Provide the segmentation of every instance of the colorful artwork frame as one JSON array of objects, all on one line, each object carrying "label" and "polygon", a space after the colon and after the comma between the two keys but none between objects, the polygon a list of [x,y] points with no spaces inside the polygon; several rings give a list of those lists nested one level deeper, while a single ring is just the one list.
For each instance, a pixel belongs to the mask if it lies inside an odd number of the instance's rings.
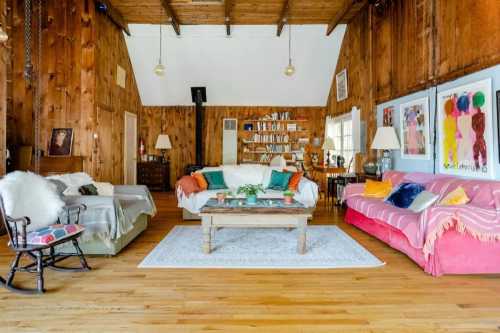
[{"label": "colorful artwork frame", "polygon": [[383,126],[388,127],[392,127],[393,125],[394,110],[394,106],[390,106],[383,109]]},{"label": "colorful artwork frame", "polygon": [[400,132],[401,154],[401,159],[418,159],[429,160],[431,156],[430,150],[429,101],[428,97],[424,97],[400,105],[400,113],[399,117],[400,121]]},{"label": "colorful artwork frame", "polygon": [[336,85],[337,101],[339,102],[344,100],[348,98],[348,84],[347,79],[348,81],[347,75],[347,71],[348,70],[344,69],[343,70],[336,74]]},{"label": "colorful artwork frame", "polygon": [[438,164],[440,173],[466,177],[490,179],[494,178],[493,155],[493,122],[492,99],[492,83],[490,78],[449,89],[438,93],[437,117],[438,123],[437,132],[438,136],[437,147],[439,154]]}]

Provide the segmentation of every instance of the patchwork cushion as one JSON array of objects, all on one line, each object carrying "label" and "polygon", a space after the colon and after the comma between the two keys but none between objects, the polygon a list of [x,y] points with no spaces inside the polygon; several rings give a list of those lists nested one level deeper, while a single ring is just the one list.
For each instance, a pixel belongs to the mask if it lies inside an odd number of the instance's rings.
[{"label": "patchwork cushion", "polygon": [[81,232],[85,230],[83,226],[75,224],[55,224],[27,233],[27,244],[32,245],[49,245],[53,243],[72,236]]}]

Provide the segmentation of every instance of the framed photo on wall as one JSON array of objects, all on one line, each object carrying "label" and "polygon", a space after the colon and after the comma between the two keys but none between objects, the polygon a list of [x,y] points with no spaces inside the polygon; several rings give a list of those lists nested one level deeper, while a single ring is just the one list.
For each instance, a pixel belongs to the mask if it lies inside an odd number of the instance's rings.
[{"label": "framed photo on wall", "polygon": [[383,126],[386,127],[392,127],[393,125],[393,120],[394,106],[390,106],[383,109]]},{"label": "framed photo on wall", "polygon": [[[499,146],[500,144],[500,90],[499,90],[497,91],[496,92],[496,101],[497,119],[497,132]],[[499,148],[499,162],[500,160],[500,146]]]},{"label": "framed photo on wall", "polygon": [[347,99],[348,95],[347,75],[347,71],[348,70],[344,69],[337,74],[336,75],[336,83],[337,101],[341,101]]},{"label": "framed photo on wall", "polygon": [[406,159],[430,159],[430,141],[429,118],[429,102],[428,97],[425,97],[406,103],[400,105],[400,130],[401,152],[401,158]]},{"label": "framed photo on wall", "polygon": [[53,128],[52,130],[50,143],[49,148],[49,156],[71,156],[73,137],[73,128]]},{"label": "framed photo on wall", "polygon": [[438,93],[438,127],[439,171],[446,174],[479,178],[494,178],[493,161],[493,148],[492,99],[491,78],[473,83],[460,86]]}]

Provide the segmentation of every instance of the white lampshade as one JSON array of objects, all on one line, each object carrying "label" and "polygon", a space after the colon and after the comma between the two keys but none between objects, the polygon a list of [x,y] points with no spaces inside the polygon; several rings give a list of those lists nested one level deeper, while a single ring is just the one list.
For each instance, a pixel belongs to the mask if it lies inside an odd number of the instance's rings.
[{"label": "white lampshade", "polygon": [[322,150],[334,150],[335,148],[334,142],[332,138],[328,137],[327,137],[324,142],[322,146]]},{"label": "white lampshade", "polygon": [[371,146],[371,149],[388,150],[395,150],[400,149],[400,144],[394,128],[392,127],[378,127],[376,134]]},{"label": "white lampshade", "polygon": [[170,149],[172,148],[170,140],[168,135],[166,134],[160,134],[157,139],[155,149]]}]

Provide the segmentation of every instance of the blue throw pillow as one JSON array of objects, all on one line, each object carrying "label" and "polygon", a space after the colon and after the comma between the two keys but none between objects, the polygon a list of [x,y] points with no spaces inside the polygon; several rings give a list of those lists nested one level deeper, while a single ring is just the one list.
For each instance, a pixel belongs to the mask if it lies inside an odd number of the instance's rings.
[{"label": "blue throw pillow", "polygon": [[225,183],[222,171],[211,171],[209,172],[204,172],[202,173],[206,180],[208,184],[208,190],[228,189],[226,188],[228,188]]},{"label": "blue throw pillow", "polygon": [[424,186],[420,184],[412,183],[402,183],[393,191],[385,201],[385,202],[397,207],[402,208],[408,208],[416,198],[418,194],[425,190]]},{"label": "blue throw pillow", "polygon": [[272,170],[270,184],[269,182],[268,189],[278,190],[279,191],[284,191],[288,189],[288,185],[291,177],[292,177],[292,173],[288,172],[281,172],[274,170]]}]

